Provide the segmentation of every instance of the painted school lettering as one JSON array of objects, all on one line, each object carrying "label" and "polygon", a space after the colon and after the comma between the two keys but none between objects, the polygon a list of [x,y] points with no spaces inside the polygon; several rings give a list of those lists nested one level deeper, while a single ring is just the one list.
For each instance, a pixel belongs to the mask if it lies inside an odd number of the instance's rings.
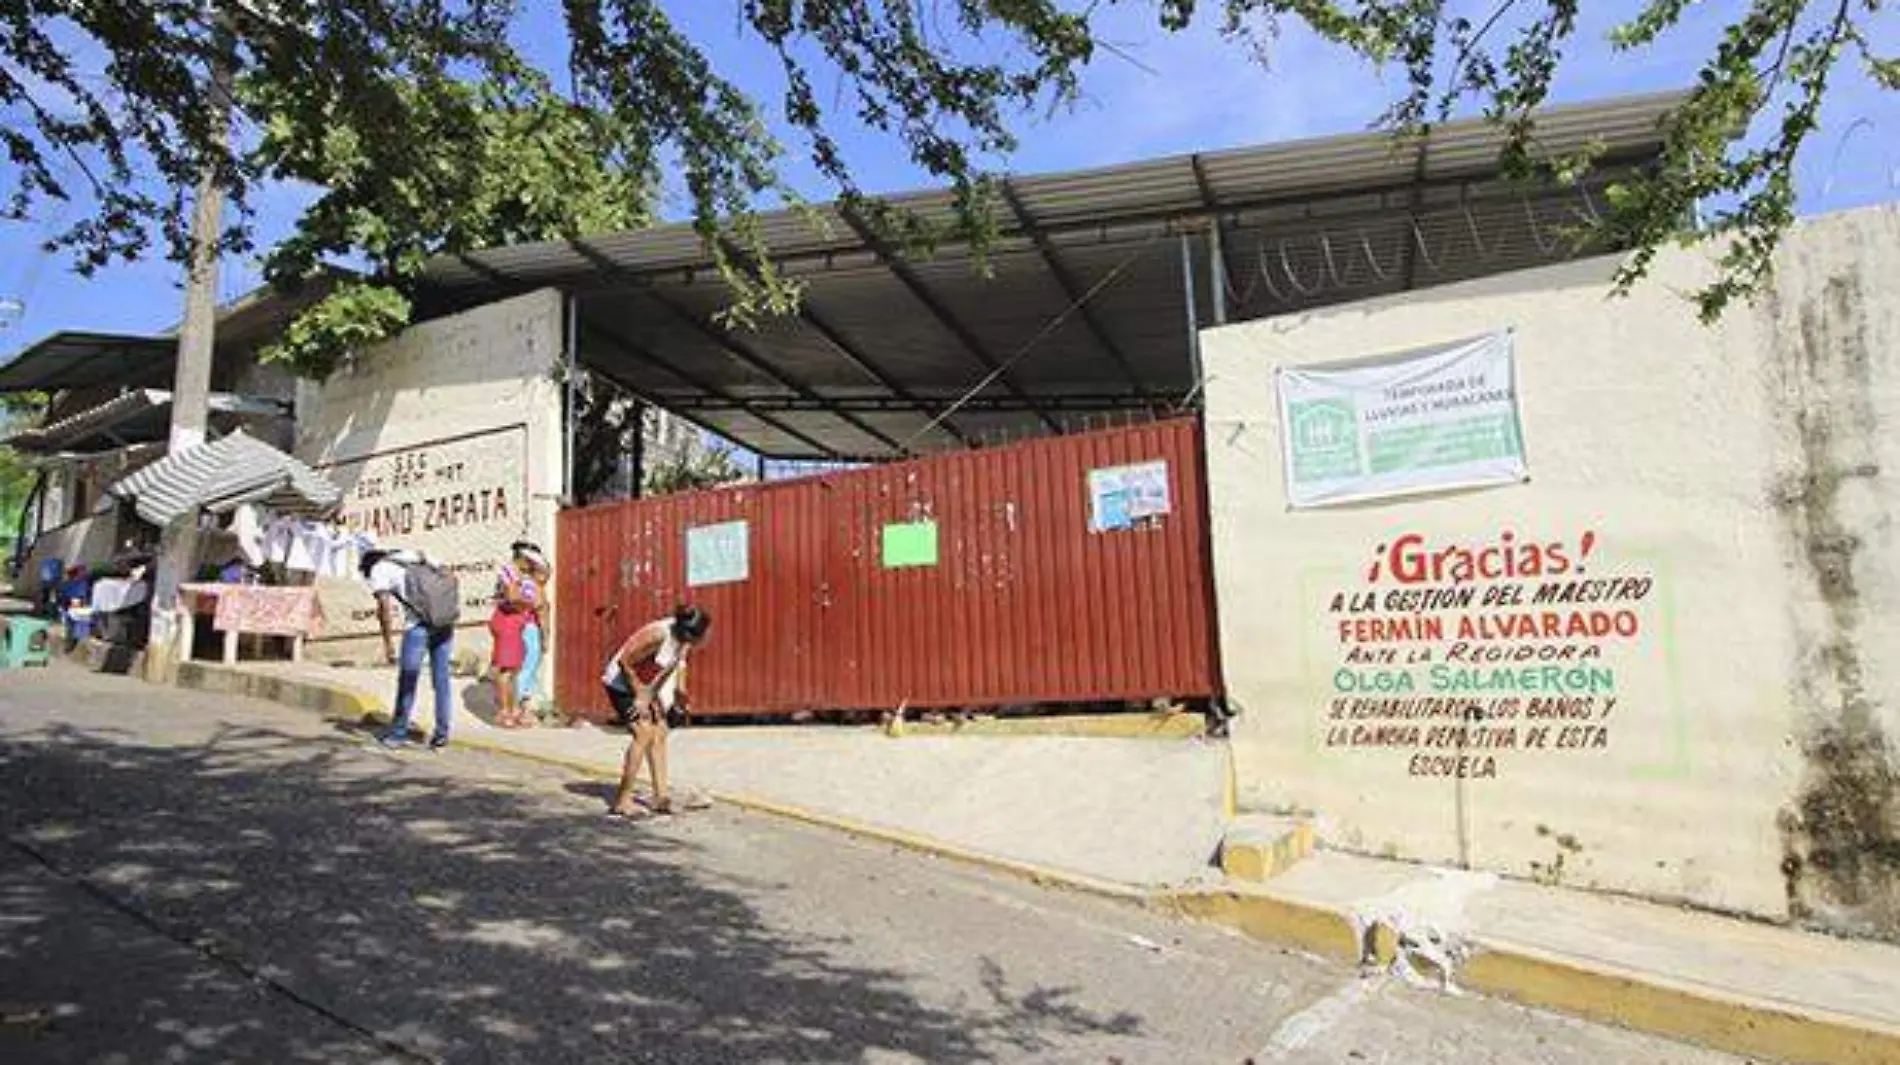
[{"label": "painted school lettering", "polygon": [[1478,780],[1494,778],[1520,759],[1555,752],[1584,757],[1613,747],[1614,723],[1628,697],[1621,661],[1643,653],[1656,621],[1651,605],[1655,577],[1605,553],[1594,529],[1571,536],[1529,536],[1506,528],[1482,537],[1444,539],[1406,531],[1375,545],[1359,587],[1333,590],[1321,604],[1338,657],[1326,677],[1324,745],[1328,749],[1414,752],[1401,764],[1408,775]]}]

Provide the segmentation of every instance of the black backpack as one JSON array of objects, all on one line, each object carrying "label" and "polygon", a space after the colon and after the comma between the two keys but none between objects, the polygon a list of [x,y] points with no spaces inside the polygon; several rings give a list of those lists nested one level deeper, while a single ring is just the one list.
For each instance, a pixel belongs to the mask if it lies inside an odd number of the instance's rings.
[{"label": "black backpack", "polygon": [[442,630],[454,627],[460,617],[460,593],[457,578],[446,570],[426,563],[403,563],[406,579],[402,601],[416,616],[419,622],[430,630]]}]

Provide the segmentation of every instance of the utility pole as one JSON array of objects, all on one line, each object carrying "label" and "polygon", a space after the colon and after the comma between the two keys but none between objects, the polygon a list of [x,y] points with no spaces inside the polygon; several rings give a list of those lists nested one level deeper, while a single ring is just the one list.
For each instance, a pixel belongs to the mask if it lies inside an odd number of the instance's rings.
[{"label": "utility pole", "polygon": [[[213,15],[210,79],[207,92],[208,124],[214,149],[201,166],[193,213],[184,318],[179,329],[167,455],[176,455],[206,442],[210,386],[215,354],[219,257],[223,226],[224,194],[216,152],[228,147],[233,73],[225,53],[228,25],[222,12]],[[170,683],[179,660],[189,659],[193,624],[189,612],[180,609],[178,591],[196,557],[198,515],[192,511],[162,531],[152,592],[151,631],[146,654],[147,679]]]}]

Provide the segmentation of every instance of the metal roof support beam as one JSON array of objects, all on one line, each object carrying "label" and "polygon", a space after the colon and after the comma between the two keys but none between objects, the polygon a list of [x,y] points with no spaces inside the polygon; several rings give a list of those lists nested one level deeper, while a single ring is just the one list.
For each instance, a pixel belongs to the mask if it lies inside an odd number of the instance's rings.
[{"label": "metal roof support beam", "polygon": [[[669,402],[663,403],[656,400],[653,396],[613,373],[598,367],[591,367],[586,371],[604,379],[647,409],[663,410],[704,432],[724,438],[724,434],[714,427],[695,419],[688,414],[683,413]],[[708,411],[731,410],[756,414],[741,406],[723,408],[702,404],[697,409]]]},{"label": "metal roof support beam", "polygon": [[1203,380],[1203,371],[1199,338],[1198,311],[1189,233],[1183,232],[1179,235],[1183,293],[1184,297],[1186,337],[1191,380],[1190,392],[1183,400],[1183,406],[1200,392]]},{"label": "metal roof support beam", "polygon": [[1049,270],[1071,305],[1076,307],[1083,322],[1097,343],[1113,360],[1136,391],[1144,397],[1152,398],[1153,394],[1146,382],[1094,312],[1089,302],[1087,289],[1080,285],[1011,184],[1006,179],[1001,186],[1002,195],[1025,234],[1031,239]]},{"label": "metal roof support beam", "polygon": [[[802,299],[798,302],[797,313],[801,321],[815,332],[838,354],[858,370],[893,394],[909,402],[917,410],[927,410],[928,405],[900,383],[851,346],[838,330],[825,321]],[[718,240],[728,256],[743,265],[756,280],[763,276],[752,257],[729,238],[721,236]],[[937,426],[964,446],[969,446],[972,440],[945,420]],[[941,411],[928,410],[934,416]]]},{"label": "metal roof support beam", "polygon": [[[808,445],[826,455],[834,454],[834,450],[789,425],[762,412],[752,410],[742,401],[714,385],[683,370],[679,366],[644,349],[602,327],[583,323],[579,328],[592,332],[606,340],[611,346],[659,367],[703,392],[735,402],[737,409],[749,414],[782,433]],[[618,277],[624,272],[609,259],[581,240],[570,240],[570,246],[604,273]],[[505,283],[513,280],[500,272],[463,254],[457,257],[468,267]],[[579,297],[571,297],[573,301],[572,313],[577,321],[581,318],[581,303]],[[662,305],[677,311],[664,301]]]},{"label": "metal roof support beam", "polygon": [[819,409],[831,414],[900,454],[909,454],[910,450],[899,441],[856,416],[832,405],[807,384],[780,371],[738,339],[731,331],[722,329],[681,306],[654,288],[644,293],[669,312],[693,328],[709,341],[803,399],[817,404]]},{"label": "metal roof support beam", "polygon": [[[823,402],[822,398],[806,384],[776,369],[732,335],[673,302],[658,291],[657,286],[642,286],[642,291],[667,310],[684,321],[714,344],[779,384],[803,397]],[[901,442],[866,422],[843,411],[832,409],[829,413],[901,455],[908,455],[913,452]],[[624,278],[625,271],[604,254],[583,240],[569,240],[569,246],[605,275]],[[881,380],[882,376],[853,356],[859,367]],[[728,254],[737,250],[728,245]]]},{"label": "metal roof support beam", "polygon": [[1207,267],[1211,306],[1214,326],[1226,325],[1228,318],[1228,308],[1227,287],[1223,243],[1220,225],[1217,218],[1210,216],[1207,231],[1208,244]]},{"label": "metal roof support beam", "polygon": [[1403,217],[1408,230],[1401,238],[1401,291],[1409,291],[1415,288],[1417,262],[1420,251],[1419,244],[1422,238],[1418,223],[1419,212],[1424,198],[1428,141],[1421,139],[1416,151],[1412,182],[1406,191],[1408,203]]},{"label": "metal roof support beam", "polygon": [[[816,403],[792,397],[757,398],[730,401],[699,396],[677,397],[663,396],[654,400],[655,405],[674,410],[737,410],[794,412],[839,409],[864,412],[928,412],[932,407],[912,407],[905,401],[880,396],[828,397]],[[1126,394],[1068,395],[1037,398],[1037,406],[1056,412],[1151,411],[1156,404],[1153,400]],[[1030,408],[1008,397],[974,397],[959,408],[971,413],[1030,413]],[[949,400],[939,400],[937,406],[948,406]]]},{"label": "metal roof support beam", "polygon": [[[583,321],[580,328],[583,334],[590,334],[617,350],[658,367],[702,393],[719,398],[731,404],[731,409],[741,411],[750,415],[779,432],[811,447],[823,455],[830,456],[837,454],[834,450],[768,413],[752,409],[746,402],[630,341],[604,326]],[[628,388],[636,396],[640,395],[639,391]]]},{"label": "metal roof support beam", "polygon": [[[896,396],[915,409],[934,418],[941,417],[948,404],[934,405],[919,398],[912,392],[884,374],[876,372],[864,358],[853,350],[841,334],[801,300],[798,313],[802,321],[839,353],[870,373]],[[973,445],[973,439],[954,425],[947,416],[937,422],[937,429],[949,435],[964,448]]]},{"label": "metal roof support beam", "polygon": [[1207,210],[1211,244],[1210,275],[1215,268],[1220,271],[1219,286],[1213,289],[1215,324],[1224,324],[1231,308],[1230,280],[1237,275],[1227,255],[1220,232],[1219,202],[1206,171],[1202,156],[1197,153],[1189,157],[1195,184],[1203,206]]},{"label": "metal roof support beam", "polygon": [[961,344],[988,372],[996,375],[1006,391],[1026,404],[1051,433],[1062,434],[1063,427],[1032,401],[1003,365],[962,322],[943,305],[902,258],[855,209],[840,203],[839,213],[867,247],[873,250],[891,273]]},{"label": "metal roof support beam", "polygon": [[[478,302],[488,302],[555,286],[575,295],[594,295],[652,283],[661,278],[688,283],[707,274],[706,263],[633,268],[619,267],[617,275],[594,284],[579,283],[576,275],[531,282],[501,275],[465,257],[458,257],[464,266],[491,279],[499,276],[507,283],[494,291],[482,293]],[[1315,210],[1330,204],[1396,194],[1405,196],[1416,184],[1409,180],[1379,182],[1336,194],[1310,193],[1268,195],[1217,203],[1219,213],[1234,220],[1247,213],[1294,206],[1306,209],[1303,217],[1332,219],[1361,218],[1396,212],[1360,212],[1332,215]],[[1112,227],[1159,226],[1172,236],[1183,216],[1179,207],[1129,212],[1112,218]],[[1595,162],[1590,175],[1595,182],[1622,174],[1653,159],[1653,153],[1627,152],[1609,154]],[[1497,183],[1496,174],[1464,174],[1426,179],[1419,186],[1421,194],[1451,188],[1464,189]],[[825,263],[860,249],[834,247],[772,256],[781,267]],[[1045,235],[1097,234],[1104,229],[1104,220],[1092,218],[1080,221],[1041,223]],[[1230,278],[1246,276],[1247,270],[1236,270],[1231,248],[1227,265]],[[433,286],[437,293],[455,292],[457,283]],[[442,306],[451,309],[467,309],[471,305],[449,301]],[[1121,243],[1136,243],[1135,237]]]}]

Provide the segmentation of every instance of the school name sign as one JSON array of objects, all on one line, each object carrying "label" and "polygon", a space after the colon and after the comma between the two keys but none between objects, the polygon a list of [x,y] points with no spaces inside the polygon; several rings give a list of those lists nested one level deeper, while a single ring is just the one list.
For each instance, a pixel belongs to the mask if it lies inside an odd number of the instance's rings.
[{"label": "school name sign", "polygon": [[1518,408],[1512,332],[1507,330],[1446,345],[1380,358],[1323,366],[1282,368],[1277,377],[1287,492],[1292,508],[1308,508],[1431,492],[1520,482],[1528,478]]}]

